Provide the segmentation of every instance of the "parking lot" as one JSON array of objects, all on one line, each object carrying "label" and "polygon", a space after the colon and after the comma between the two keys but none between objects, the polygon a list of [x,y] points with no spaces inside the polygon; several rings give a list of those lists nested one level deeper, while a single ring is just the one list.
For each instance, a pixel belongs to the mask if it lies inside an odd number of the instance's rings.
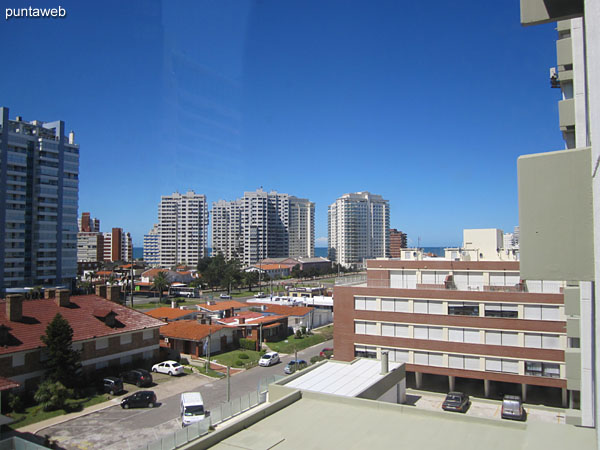
[{"label": "parking lot", "polygon": [[[407,389],[407,402],[418,408],[423,409],[439,411],[443,411],[441,407],[445,397],[444,394],[423,391],[412,389]],[[496,419],[501,420],[501,401],[471,397],[471,406],[465,414],[470,416]],[[565,415],[564,410],[557,408],[530,406],[526,404],[525,408],[527,412],[527,422],[540,422],[560,424],[565,424]],[[444,412],[448,414],[461,414],[453,412]]]}]

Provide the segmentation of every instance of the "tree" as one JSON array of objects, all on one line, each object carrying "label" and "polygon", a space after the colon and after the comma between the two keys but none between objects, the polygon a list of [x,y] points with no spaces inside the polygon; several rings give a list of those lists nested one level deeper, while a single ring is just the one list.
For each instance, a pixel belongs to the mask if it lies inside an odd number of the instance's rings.
[{"label": "tree", "polygon": [[152,284],[152,289],[159,291],[159,303],[162,302],[162,294],[164,290],[168,289],[170,283],[165,272],[162,271],[157,273],[154,278]]},{"label": "tree", "polygon": [[259,279],[259,275],[258,272],[254,271],[249,271],[244,273],[243,278],[244,282],[248,287],[250,292],[252,292],[252,286],[258,283]]},{"label": "tree", "polygon": [[73,396],[73,391],[67,388],[59,381],[46,380],[40,384],[34,395],[34,400],[41,405],[44,411],[48,411],[60,409],[63,409],[67,399]]},{"label": "tree", "polygon": [[46,362],[47,372],[47,378],[53,382],[61,382],[65,387],[74,387],[81,371],[80,353],[72,348],[72,343],[73,331],[68,321],[58,312],[51,322],[47,326],[45,335],[41,336],[42,342],[46,345],[48,354],[48,361]]},{"label": "tree", "polygon": [[292,269],[291,272],[291,276],[294,278],[300,278],[301,274],[301,269],[300,264],[296,264]]}]

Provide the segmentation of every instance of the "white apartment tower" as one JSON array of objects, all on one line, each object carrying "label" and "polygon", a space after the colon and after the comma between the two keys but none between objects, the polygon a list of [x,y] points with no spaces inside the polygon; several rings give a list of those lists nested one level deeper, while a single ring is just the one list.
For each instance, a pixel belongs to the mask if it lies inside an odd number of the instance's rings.
[{"label": "white apartment tower", "polygon": [[310,258],[314,257],[314,214],[315,204],[307,199],[303,199],[295,197],[289,197],[290,202],[289,225],[289,257],[305,257]]},{"label": "white apartment tower", "polygon": [[208,227],[208,213],[206,197],[193,191],[189,191],[183,195],[177,192],[169,196],[162,196],[159,206],[158,216],[159,220],[158,229],[160,237],[159,241],[160,267],[169,268],[178,264],[196,265],[200,259],[206,256]]},{"label": "white apartment tower", "polygon": [[64,121],[44,122],[38,121],[26,122],[18,115],[15,120],[9,120],[9,109],[4,107],[0,109],[0,296],[8,288],[39,285],[50,285],[63,284],[71,286],[76,276],[77,268],[77,230],[79,147],[74,141],[74,134],[65,135]]},{"label": "white apartment tower", "polygon": [[242,260],[243,254],[243,232],[242,223],[243,201],[239,199],[234,201],[228,201],[220,200],[217,202],[213,202],[212,211],[212,256],[222,254],[227,260],[235,258]]},{"label": "white apartment tower", "polygon": [[328,229],[328,236],[329,258],[346,267],[361,266],[367,258],[389,257],[389,202],[379,195],[375,195],[368,192],[346,193],[329,206]]},{"label": "white apartment tower", "polygon": [[160,265],[160,239],[159,230],[158,224],[154,224],[152,229],[148,232],[150,233],[144,235],[143,246],[143,258],[144,262],[153,267]]},{"label": "white apartment tower", "polygon": [[233,201],[219,201],[213,203],[212,241],[213,255],[221,253],[228,259],[237,258],[246,266],[266,258],[295,256],[300,257],[314,257],[314,204],[308,200],[273,191],[269,192],[259,189],[253,192],[245,192],[243,198]]}]

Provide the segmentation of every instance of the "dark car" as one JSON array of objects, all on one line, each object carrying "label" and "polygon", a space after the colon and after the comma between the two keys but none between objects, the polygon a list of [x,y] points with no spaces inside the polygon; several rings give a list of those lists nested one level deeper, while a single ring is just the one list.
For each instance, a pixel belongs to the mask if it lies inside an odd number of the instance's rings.
[{"label": "dark car", "polygon": [[519,396],[511,395],[504,395],[502,404],[501,415],[502,419],[507,419],[519,420],[523,421],[526,420],[526,412],[523,407],[521,399]]},{"label": "dark car", "polygon": [[449,411],[466,412],[468,408],[470,403],[469,396],[461,392],[451,392],[447,394],[447,395],[442,405],[442,409]]},{"label": "dark car", "polygon": [[147,386],[151,386],[153,381],[152,376],[149,372],[143,369],[134,369],[123,373],[120,375],[124,382],[137,385],[138,387]]},{"label": "dark car", "polygon": [[102,383],[104,393],[108,393],[111,395],[115,395],[123,391],[123,381],[121,378],[110,376],[103,378]]},{"label": "dark car", "polygon": [[133,394],[126,397],[122,399],[121,403],[121,407],[124,409],[139,407],[147,407],[152,408],[156,405],[157,401],[157,397],[153,391],[138,391]]},{"label": "dark car", "polygon": [[301,370],[307,367],[308,365],[306,361],[304,360],[298,359],[300,360],[292,360],[288,363],[284,369],[285,374],[290,374],[295,373],[296,369]]}]

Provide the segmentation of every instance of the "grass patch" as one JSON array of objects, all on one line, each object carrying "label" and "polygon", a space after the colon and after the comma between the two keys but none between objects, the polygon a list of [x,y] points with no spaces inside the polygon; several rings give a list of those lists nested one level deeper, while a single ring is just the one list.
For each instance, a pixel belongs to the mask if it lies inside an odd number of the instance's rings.
[{"label": "grass patch", "polygon": [[212,369],[208,369],[208,372],[205,368],[204,364],[201,366],[193,366],[199,373],[213,378],[223,378],[225,375]]},{"label": "grass patch", "polygon": [[[163,304],[159,303],[157,298],[157,301],[152,301],[147,303],[139,304],[134,304],[134,309],[138,310],[141,309],[155,309],[159,307],[171,307],[170,301],[168,304]],[[199,303],[203,303],[204,301],[200,299],[192,299],[178,302],[178,306],[191,305],[195,305]],[[125,306],[130,306],[130,302],[126,302]]]},{"label": "grass patch", "polygon": [[10,417],[15,421],[7,426],[13,430],[55,417],[74,412],[80,411],[87,407],[108,401],[113,397],[107,394],[98,394],[96,395],[80,399],[71,399],[67,400],[65,409],[61,409],[53,411],[43,411],[42,407],[38,405],[32,406],[25,409],[25,412],[21,413],[12,412],[7,414]]},{"label": "grass patch", "polygon": [[326,337],[325,341],[326,340],[334,339],[333,338],[333,324],[329,325],[321,328],[317,330],[313,330],[313,333],[318,334],[320,334]]},{"label": "grass patch", "polygon": [[302,337],[297,339],[295,335],[290,335],[287,339],[277,342],[267,342],[268,347],[272,350],[280,353],[291,354],[296,350],[301,350],[326,341],[330,339],[329,335],[326,333],[315,333],[315,334]]},{"label": "grass patch", "polygon": [[[260,352],[251,350],[234,350],[234,351],[223,353],[216,356],[211,360],[221,364],[232,367],[241,367],[235,365],[236,361],[240,360],[244,362],[244,365],[255,365],[258,361],[261,355]],[[239,359],[242,354],[249,356],[247,359]]]}]

